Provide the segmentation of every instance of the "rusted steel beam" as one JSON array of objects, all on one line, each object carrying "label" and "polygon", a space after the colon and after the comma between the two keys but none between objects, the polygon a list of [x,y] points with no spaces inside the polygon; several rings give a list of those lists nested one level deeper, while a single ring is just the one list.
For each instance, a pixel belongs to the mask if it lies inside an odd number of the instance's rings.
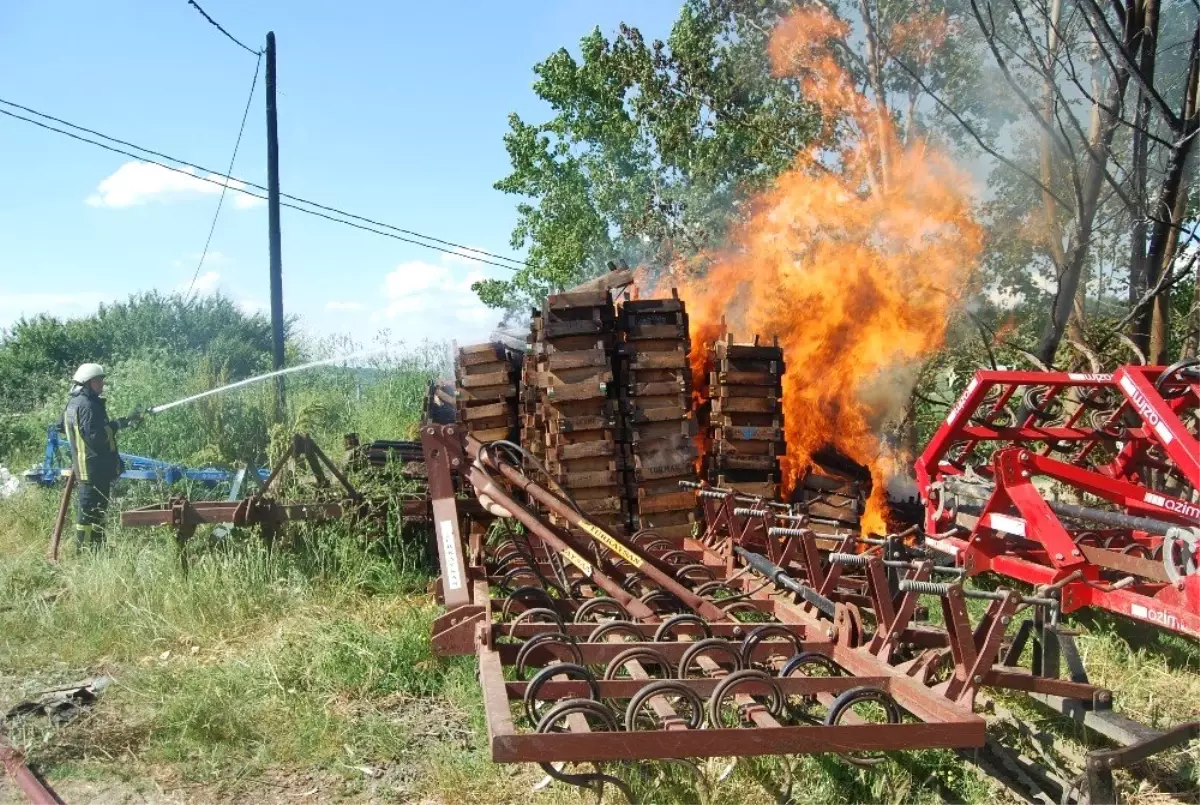
[{"label": "rusted steel beam", "polygon": [[608,594],[620,602],[636,617],[656,620],[653,610],[627,592],[610,576],[603,572],[592,562],[584,558],[578,548],[572,545],[569,536],[557,532],[527,510],[511,497],[499,486],[477,465],[471,465],[468,476],[477,493],[488,497],[506,509],[535,535],[546,542]]},{"label": "rusted steel beam", "polygon": [[62,494],[53,529],[50,546],[48,553],[50,560],[54,562],[58,562],[63,530],[68,514],[72,495],[76,482],[74,471],[68,470],[66,474],[66,480]]},{"label": "rusted steel beam", "polygon": [[573,509],[560,498],[532,481],[518,468],[501,461],[490,461],[482,444],[468,436],[467,449],[471,455],[479,455],[511,483],[524,491],[552,512],[563,518],[573,527],[585,533],[614,553],[634,566],[638,571],[676,597],[702,616],[712,620],[720,620],[725,614],[713,603],[695,594],[663,569],[641,549],[622,537],[615,536],[600,528]]},{"label": "rusted steel beam", "polygon": [[9,775],[33,805],[62,805],[62,801],[53,790],[28,768],[25,762],[24,753],[12,745],[4,734],[0,731],[0,761]]},{"label": "rusted steel beam", "polygon": [[734,752],[740,757],[789,754],[850,753],[864,751],[888,751],[981,746],[985,743],[985,723],[982,718],[957,722],[889,724],[885,727],[875,724],[836,726],[812,726],[744,729],[738,728],[660,731],[635,737],[627,732],[516,734],[493,727],[490,731],[491,758],[498,762],[578,762],[612,760],[657,760],[677,758],[724,757]]}]

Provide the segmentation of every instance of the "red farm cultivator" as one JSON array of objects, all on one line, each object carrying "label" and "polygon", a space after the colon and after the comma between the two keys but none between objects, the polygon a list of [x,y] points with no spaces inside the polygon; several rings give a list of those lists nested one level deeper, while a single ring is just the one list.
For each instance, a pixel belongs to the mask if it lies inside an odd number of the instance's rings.
[{"label": "red farm cultivator", "polygon": [[925,503],[929,544],[957,556],[957,564],[970,575],[989,571],[1057,594],[1063,614],[1086,608],[1106,610],[1194,638],[1200,637],[1200,501],[1200,444],[1196,436],[1200,366],[1194,361],[1170,367],[1127,366],[1108,374],[978,371],[915,465]]},{"label": "red farm cultivator", "polygon": [[[1059,625],[1061,585],[1033,591],[969,589],[963,582],[979,566],[949,566],[915,528],[901,534],[865,536],[829,515],[837,498],[829,478],[807,484],[803,503],[784,504],[720,487],[682,481],[695,496],[700,518],[693,536],[661,535],[648,528],[627,537],[595,525],[562,489],[533,479],[538,461],[511,442],[478,442],[460,425],[427,425],[422,432],[442,574],[437,591],[447,610],[434,625],[433,646],[439,655],[476,654],[492,758],[499,762],[536,762],[556,781],[598,789],[607,784],[634,798],[628,780],[650,760],[690,767],[704,786],[702,767],[686,758],[780,756],[779,784],[790,777],[788,756],[834,753],[851,765],[869,768],[896,754],[921,749],[952,749],[1030,801],[1115,802],[1113,771],[1197,736],[1195,723],[1161,734],[1114,714],[1112,692],[1089,683],[1069,632]],[[1084,774],[1059,776],[996,741],[976,706],[987,689],[1030,694],[1109,736],[1122,748],[1089,755]],[[960,539],[959,556],[968,556],[970,540]],[[1150,558],[1161,541],[1144,540]],[[473,494],[471,511],[457,488]]]}]

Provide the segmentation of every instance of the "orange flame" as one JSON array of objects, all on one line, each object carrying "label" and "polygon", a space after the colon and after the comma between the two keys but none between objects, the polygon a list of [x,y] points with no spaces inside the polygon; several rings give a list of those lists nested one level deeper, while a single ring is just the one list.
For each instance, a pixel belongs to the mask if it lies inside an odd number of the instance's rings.
[{"label": "orange flame", "polygon": [[972,216],[969,179],[950,159],[922,142],[901,146],[888,114],[880,114],[875,102],[859,93],[832,56],[831,41],[846,36],[846,26],[817,7],[802,8],[784,20],[774,32],[769,51],[777,71],[799,77],[805,94],[826,116],[842,123],[835,169],[825,166],[816,154],[799,153],[794,166],[756,199],[726,254],[706,256],[712,262],[702,276],[689,276],[678,266],[662,281],[678,287],[689,311],[693,354],[702,356],[725,320],[737,340],[778,337],[785,353],[784,408],[788,454],[785,460],[785,491],[789,494],[816,450],[830,445],[872,470],[873,490],[862,524],[864,531],[886,532],[886,482],[901,465],[880,440],[881,425],[897,418],[909,399],[916,366],[943,343],[956,300],[967,288],[981,249],[982,230]]}]

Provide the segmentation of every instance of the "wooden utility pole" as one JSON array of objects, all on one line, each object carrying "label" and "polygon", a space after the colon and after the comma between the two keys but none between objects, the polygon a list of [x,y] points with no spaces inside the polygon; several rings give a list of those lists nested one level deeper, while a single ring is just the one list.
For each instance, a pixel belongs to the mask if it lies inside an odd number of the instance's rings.
[{"label": "wooden utility pole", "polygon": [[[281,252],[279,163],[276,94],[276,57],[275,34],[268,31],[266,45],[266,99],[267,133],[270,294],[273,345],[273,369],[283,369],[285,360]],[[280,376],[275,379],[276,399],[275,421],[282,422],[285,410],[284,378]]]}]

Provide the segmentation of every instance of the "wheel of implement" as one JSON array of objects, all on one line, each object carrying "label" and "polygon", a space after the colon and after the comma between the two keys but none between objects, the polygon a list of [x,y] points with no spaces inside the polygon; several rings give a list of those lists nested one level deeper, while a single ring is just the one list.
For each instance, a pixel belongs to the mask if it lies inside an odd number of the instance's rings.
[{"label": "wheel of implement", "polygon": [[[661,719],[652,709],[641,713],[644,706],[653,698],[659,696],[672,697],[671,706],[683,719],[688,729],[699,729],[705,717],[705,706],[699,694],[682,682],[671,680],[659,680],[650,683],[640,689],[630,701],[625,712],[625,728],[630,731],[637,731],[640,717],[645,717],[653,729]],[[680,714],[681,704],[686,704],[687,709],[686,717]]]},{"label": "wheel of implement", "polygon": [[[709,723],[715,729],[729,728],[722,718],[722,709],[725,702],[739,688],[749,686],[760,687],[765,686],[768,690],[766,694],[759,693],[754,694],[755,700],[764,705],[771,715],[777,717],[781,714],[783,705],[783,694],[774,678],[765,672],[757,669],[743,669],[734,672],[723,678],[714,690],[709,702]],[[758,701],[765,695],[766,702]],[[739,726],[742,719],[739,714],[739,723],[733,726]]]},{"label": "wheel of implement", "polygon": [[515,663],[515,674],[517,679],[524,679],[525,668],[531,654],[537,649],[542,648],[554,652],[554,647],[566,650],[575,663],[582,665],[582,653],[573,638],[562,632],[546,632],[537,635],[522,644],[518,652]]},{"label": "wheel of implement", "polygon": [[750,617],[759,617],[762,613],[752,602],[742,600],[732,602],[721,607],[727,615],[736,620],[739,613]]},{"label": "wheel of implement", "polygon": [[600,597],[587,600],[578,608],[573,619],[575,623],[599,622],[598,617],[603,616],[609,616],[608,620],[632,620],[632,616],[622,604],[615,599],[604,597]]},{"label": "wheel of implement", "polygon": [[661,561],[671,565],[681,566],[693,563],[692,557],[684,551],[673,549],[662,554],[657,558]]},{"label": "wheel of implement", "polygon": [[738,649],[738,645],[720,638],[707,638],[691,644],[682,655],[678,668],[679,679],[687,679],[693,665],[698,658],[710,654],[723,654],[728,658],[734,670],[742,670],[741,655]]},{"label": "wheel of implement", "polygon": [[[1167,367],[1158,378],[1155,384],[1156,389],[1164,399],[1173,399],[1187,394],[1189,390],[1184,375],[1200,373],[1200,358],[1185,358]],[[1185,381],[1177,386],[1169,385]]]},{"label": "wheel of implement", "polygon": [[801,640],[792,630],[781,624],[764,624],[753,629],[742,642],[741,649],[742,666],[748,668],[754,666],[753,655],[759,644],[771,637],[781,637],[790,642],[796,653],[800,653],[803,649]]},{"label": "wheel of implement", "polygon": [[598,701],[600,697],[599,685],[594,675],[586,668],[581,665],[573,663],[559,663],[545,667],[532,677],[526,687],[523,699],[524,706],[527,717],[532,725],[538,725],[543,714],[537,699],[537,694],[545,683],[557,677],[564,677],[588,683],[592,699]]},{"label": "wheel of implement", "polygon": [[566,632],[566,626],[561,616],[554,610],[546,608],[533,608],[522,612],[513,619],[509,627],[508,636],[513,639],[516,635],[516,628],[523,623],[540,623],[557,625],[561,632]]},{"label": "wheel of implement", "polygon": [[698,595],[712,598],[716,601],[721,600],[712,595],[714,592],[721,591],[728,593],[728,596],[735,596],[740,593],[725,582],[720,580],[715,580],[698,585],[693,591]]},{"label": "wheel of implement", "polygon": [[505,550],[502,554],[498,554],[494,556],[491,562],[496,573],[504,572],[517,566],[526,567],[527,565],[525,555],[514,546]]},{"label": "wheel of implement", "polygon": [[663,539],[653,529],[642,529],[634,534],[631,538],[632,543],[646,547],[644,543],[652,542],[656,540],[665,543],[670,547],[670,543]]},{"label": "wheel of implement", "polygon": [[1147,547],[1136,542],[1132,542],[1121,548],[1119,552],[1124,555],[1145,559],[1150,559],[1152,556],[1152,551]]},{"label": "wheel of implement", "polygon": [[674,595],[664,590],[654,590],[642,596],[639,600],[648,606],[657,613],[661,614],[669,612],[673,613],[678,612],[683,608],[682,602]]},{"label": "wheel of implement", "polygon": [[[795,676],[810,677],[815,676],[834,677],[843,676],[842,669],[827,656],[813,651],[804,651],[793,656],[783,665],[778,674],[779,678],[784,679]],[[822,722],[808,711],[818,702],[815,694],[800,694],[795,702],[785,694],[785,706],[793,719],[813,724]]]},{"label": "wheel of implement", "polygon": [[648,551],[653,551],[657,550],[668,551],[674,549],[674,545],[670,542],[664,539],[658,538],[659,539],[652,540],[643,546]]},{"label": "wheel of implement", "polygon": [[1197,556],[1197,547],[1200,543],[1200,528],[1189,529],[1179,527],[1168,529],[1162,544],[1162,560],[1167,577],[1172,584],[1181,584],[1186,576],[1194,575],[1198,569]]},{"label": "wheel of implement", "polygon": [[634,595],[639,595],[639,588],[643,583],[645,579],[641,574],[633,573],[623,579],[620,585],[622,589]]},{"label": "wheel of implement", "polygon": [[[873,705],[881,709],[886,719],[886,724],[898,724],[901,719],[900,709],[892,697],[883,690],[866,686],[862,686],[846,690],[833,701],[825,720],[825,726],[838,726],[855,706],[863,704]],[[869,768],[877,765],[887,759],[882,755],[857,752],[842,755],[848,763],[864,768]]]},{"label": "wheel of implement", "polygon": [[653,642],[677,641],[676,630],[682,627],[693,627],[699,629],[704,638],[712,638],[712,631],[710,625],[702,618],[692,613],[681,613],[665,619],[658,627],[653,636]]},{"label": "wheel of implement", "polygon": [[[568,716],[581,715],[587,719],[590,731],[619,731],[616,715],[605,703],[588,699],[570,699],[560,703],[546,712],[537,725],[537,732],[542,734],[569,731]],[[599,772],[578,774],[565,773],[550,763],[542,762],[538,764],[550,778],[571,785],[601,791],[604,784],[611,784],[618,789],[627,802],[636,802],[632,793],[622,780]]]},{"label": "wheel of implement", "polygon": [[603,623],[596,627],[588,636],[586,642],[593,643],[606,642],[609,636],[618,634],[632,638],[633,642],[642,642],[644,638],[640,630],[633,622],[615,620]]},{"label": "wheel of implement", "polygon": [[1055,418],[1062,411],[1062,403],[1057,397],[1047,402],[1048,390],[1043,387],[1032,387],[1024,394],[1023,404],[1033,417],[1044,423]]},{"label": "wheel of implement", "polygon": [[571,597],[578,598],[583,597],[582,589],[590,580],[588,577],[581,575],[571,579],[569,583],[569,592]]},{"label": "wheel of implement", "polygon": [[555,609],[555,602],[543,588],[532,586],[523,586],[515,589],[507,595],[501,610],[501,621],[506,621],[515,614],[512,609],[517,603],[529,608],[538,607],[549,609]]},{"label": "wheel of implement", "polygon": [[706,582],[714,580],[715,575],[712,568],[700,563],[694,563],[681,566],[675,571],[675,577],[682,581],[689,582],[694,584],[698,582]]},{"label": "wheel of implement", "polygon": [[516,567],[503,576],[496,586],[504,590],[515,590],[514,583],[523,578],[535,582],[539,582],[540,580],[536,573],[529,567]]},{"label": "wheel of implement", "polygon": [[617,678],[618,673],[624,670],[626,664],[635,661],[644,666],[654,667],[658,669],[661,678],[668,679],[673,678],[674,670],[668,659],[660,652],[652,648],[641,646],[625,649],[617,655],[607,664],[602,678],[607,682]]}]

